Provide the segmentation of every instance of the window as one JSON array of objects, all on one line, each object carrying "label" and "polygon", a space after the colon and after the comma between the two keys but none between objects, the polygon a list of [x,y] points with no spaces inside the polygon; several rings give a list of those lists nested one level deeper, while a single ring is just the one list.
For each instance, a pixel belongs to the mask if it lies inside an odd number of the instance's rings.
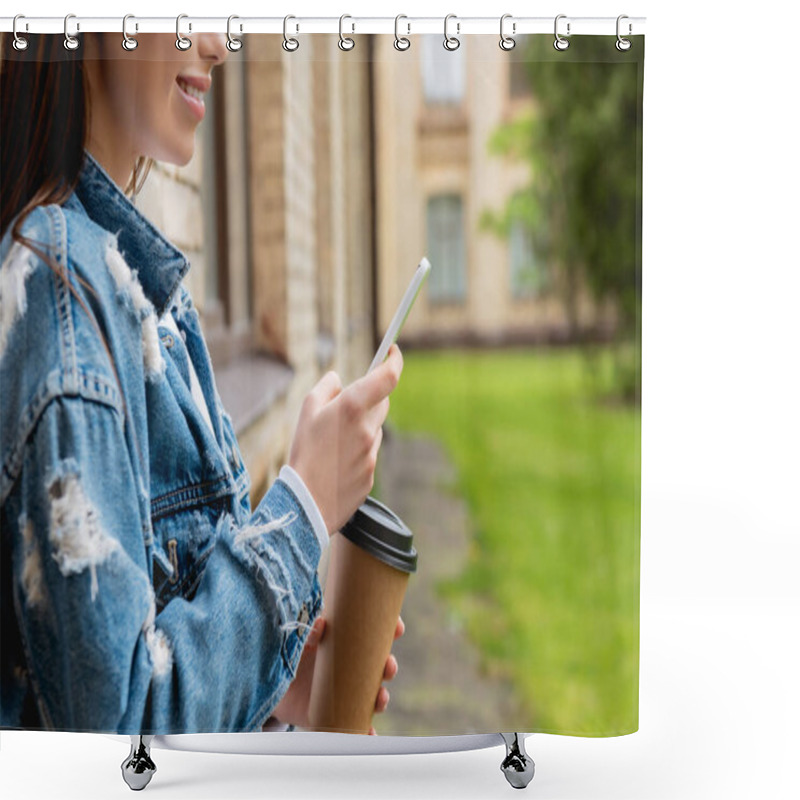
[{"label": "window", "polygon": [[536,296],[545,286],[545,275],[542,265],[536,255],[532,233],[528,226],[521,220],[516,220],[512,223],[509,240],[510,260],[510,276],[511,292],[514,297],[520,298]]},{"label": "window", "polygon": [[437,35],[422,35],[421,60],[424,96],[426,103],[458,104],[463,100],[465,92],[465,63],[464,51],[466,44],[463,40],[460,46],[456,51],[446,51],[442,44],[442,37]]},{"label": "window", "polygon": [[461,196],[453,194],[430,197],[427,206],[427,238],[429,258],[433,266],[429,279],[428,295],[431,301],[452,301],[463,302],[466,296],[466,251],[463,218],[463,206]]},{"label": "window", "polygon": [[204,295],[204,327],[210,352],[216,368],[222,366],[251,349],[251,267],[248,199],[245,82],[243,61],[231,61],[215,70],[214,81],[206,99],[206,116],[201,128],[203,139],[203,177],[201,186],[204,222],[205,290]]}]

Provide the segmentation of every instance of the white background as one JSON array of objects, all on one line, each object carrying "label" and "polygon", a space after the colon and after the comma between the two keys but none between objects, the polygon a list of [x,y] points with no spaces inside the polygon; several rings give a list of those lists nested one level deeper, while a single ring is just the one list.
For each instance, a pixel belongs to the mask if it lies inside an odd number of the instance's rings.
[{"label": "white background", "polygon": [[[39,1],[3,11],[40,16],[86,15],[196,16],[340,16],[446,15],[497,17],[501,15],[647,16],[645,68],[641,640],[640,732],[624,738],[601,740],[535,735],[527,740],[538,770],[527,796],[546,798],[798,798],[800,776],[793,764],[798,752],[800,593],[798,586],[800,543],[796,491],[798,483],[798,303],[800,276],[797,242],[799,177],[795,46],[799,17],[796,5],[763,3],[745,10],[738,4],[727,4],[571,2],[564,4],[410,1],[394,4],[348,0],[346,5],[296,0],[279,5],[237,0],[235,7],[206,0],[178,4],[140,0],[136,3]],[[162,798],[507,798],[513,792],[498,769],[505,750],[499,748],[443,755],[327,757],[232,756],[153,751],[159,769],[146,793]],[[5,731],[0,750],[0,790],[4,798],[130,797],[118,769],[128,747],[103,736]]]}]

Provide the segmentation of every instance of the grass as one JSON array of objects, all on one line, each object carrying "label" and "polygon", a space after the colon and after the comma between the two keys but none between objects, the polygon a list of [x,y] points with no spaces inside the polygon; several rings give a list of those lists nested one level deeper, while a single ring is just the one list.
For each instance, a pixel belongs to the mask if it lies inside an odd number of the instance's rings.
[{"label": "grass", "polygon": [[637,408],[604,402],[614,376],[610,353],[602,352],[592,371],[577,350],[526,350],[498,351],[448,350],[404,353],[404,372],[391,400],[389,425],[400,431],[430,433],[442,442],[459,471],[459,488],[468,502],[476,529],[468,567],[458,579],[438,587],[484,656],[486,670],[512,678],[527,717],[537,730],[593,736],[632,732],[638,728],[638,633],[640,416]]}]

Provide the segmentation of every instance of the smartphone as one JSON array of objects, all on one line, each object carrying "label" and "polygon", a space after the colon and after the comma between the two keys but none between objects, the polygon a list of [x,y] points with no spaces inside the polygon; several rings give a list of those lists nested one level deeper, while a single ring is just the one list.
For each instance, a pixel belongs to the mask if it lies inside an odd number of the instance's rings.
[{"label": "smartphone", "polygon": [[367,371],[367,375],[376,367],[380,365],[385,359],[391,346],[396,340],[421,288],[431,269],[431,265],[427,258],[423,256],[400,303],[370,366]]}]

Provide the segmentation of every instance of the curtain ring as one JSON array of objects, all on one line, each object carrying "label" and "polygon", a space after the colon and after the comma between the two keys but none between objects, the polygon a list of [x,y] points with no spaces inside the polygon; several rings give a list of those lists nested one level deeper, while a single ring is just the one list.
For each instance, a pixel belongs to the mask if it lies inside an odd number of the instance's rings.
[{"label": "curtain ring", "polygon": [[[18,34],[17,29],[17,20],[26,18],[24,15],[18,14],[14,16],[12,29],[14,38],[13,45],[14,49],[18,51],[22,51],[26,50],[29,44],[28,40]],[[27,23],[24,27],[28,28]]]},{"label": "curtain ring", "polygon": [[[67,14],[64,19],[64,40],[63,44],[64,48],[70,51],[74,51],[78,48],[80,43],[77,38],[69,34],[68,29],[68,23],[70,18],[76,18],[76,14]],[[79,30],[79,23],[76,28]]]},{"label": "curtain ring", "polygon": [[[512,14],[505,14],[501,17],[500,24],[500,39],[499,46],[503,51],[508,51],[514,48],[516,44],[515,38],[509,36],[504,35],[504,21],[508,18],[512,18]],[[516,24],[515,21],[512,25],[512,33],[516,34]]]},{"label": "curtain ring", "polygon": [[[239,17],[235,15],[228,16],[227,29],[227,38],[226,47],[231,52],[237,52],[242,48],[243,44],[242,40],[231,35],[231,22],[235,19],[239,19]],[[240,25],[240,33],[242,29]]]},{"label": "curtain ring", "polygon": [[[133,14],[126,14],[123,19],[122,28],[123,40],[122,38],[121,46],[127,51],[135,50],[138,45],[138,41],[134,38],[128,35],[126,29],[128,19],[135,18]],[[138,32],[138,22],[134,25]]]},{"label": "curtain ring", "polygon": [[[569,46],[569,40],[560,36],[558,32],[558,23],[560,19],[565,19],[568,17],[564,14],[560,14],[555,17],[554,31],[555,35],[554,48],[559,51],[565,51]],[[570,24],[568,21],[567,26],[567,35],[570,36]]]},{"label": "curtain ring", "polygon": [[[620,33],[620,22],[624,19],[629,19],[628,15],[621,15],[617,18],[616,29],[617,40],[615,45],[618,50],[622,52],[629,50],[633,43],[628,39],[622,37]],[[630,35],[632,27],[629,22],[629,35]]]},{"label": "curtain ring", "polygon": [[[409,49],[411,45],[410,39],[404,37],[400,37],[398,29],[399,25],[399,20],[402,18],[408,19],[407,15],[401,14],[395,18],[395,36],[394,47],[399,51],[404,51]],[[410,23],[407,23],[408,30],[408,34],[410,34]]]},{"label": "curtain ring", "polygon": [[284,18],[283,33],[284,40],[282,44],[283,49],[289,52],[293,52],[297,50],[299,46],[299,41],[295,38],[287,36],[287,24],[289,19],[296,19],[296,17],[292,15],[288,15]]},{"label": "curtain ring", "polygon": [[[183,36],[180,31],[180,21],[184,18],[188,18],[188,14],[179,14],[176,19],[176,48],[182,51],[188,50],[191,46],[191,40],[188,38]],[[189,31],[191,34],[191,21],[189,24]]]},{"label": "curtain ring", "polygon": [[[443,46],[450,51],[454,51],[458,49],[460,45],[460,40],[455,36],[448,36],[448,23],[451,18],[457,18],[456,14],[449,14],[445,17],[444,26],[444,37]],[[457,22],[457,33],[460,33],[460,22]]]},{"label": "curtain ring", "polygon": [[[346,51],[352,50],[355,46],[355,42],[353,38],[343,36],[343,21],[347,18],[352,19],[351,15],[345,14],[340,17],[339,24],[339,40],[338,45],[341,50]],[[353,22],[352,27],[354,33],[355,30],[355,25]]]}]

